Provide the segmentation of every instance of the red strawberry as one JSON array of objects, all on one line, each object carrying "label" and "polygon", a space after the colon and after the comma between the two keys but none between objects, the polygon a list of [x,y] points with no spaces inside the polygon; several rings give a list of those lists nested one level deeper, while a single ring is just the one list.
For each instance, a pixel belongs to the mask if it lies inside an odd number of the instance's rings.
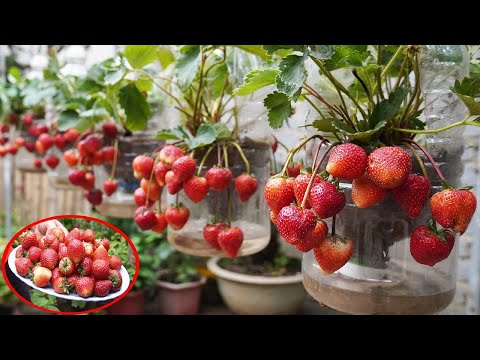
[{"label": "red strawberry", "polygon": [[132,167],[134,171],[134,175],[137,179],[146,178],[150,178],[150,175],[152,171],[154,163],[153,159],[145,155],[140,155],[136,157],[135,158],[132,163]]},{"label": "red strawberry", "polygon": [[75,284],[75,290],[78,295],[84,298],[90,297],[92,295],[94,288],[94,279],[90,277],[79,277]]},{"label": "red strawberry", "polygon": [[272,135],[274,139],[274,141],[271,147],[273,153],[275,153],[277,151],[278,145],[278,139],[273,135]]},{"label": "red strawberry", "polygon": [[33,246],[29,248],[28,253],[28,258],[33,262],[31,263],[36,263],[40,261],[41,255],[43,251],[43,250],[35,246]]},{"label": "red strawberry", "polygon": [[6,124],[0,124],[0,131],[1,133],[5,133],[9,132],[9,126]]},{"label": "red strawberry", "polygon": [[[137,206],[141,207],[145,205],[146,201],[146,195],[145,191],[141,188],[138,188],[134,191],[133,196],[134,200]],[[148,206],[149,206],[153,205],[154,201],[152,201],[151,198],[148,202]]]},{"label": "red strawberry", "polygon": [[148,209],[143,206],[138,208],[135,215],[134,216],[134,220],[141,230],[144,231],[152,229],[157,223],[156,216],[155,218],[155,213],[150,209]]},{"label": "red strawberry", "polygon": [[102,191],[98,189],[94,189],[85,193],[85,197],[93,206],[97,206],[101,204],[103,195]]},{"label": "red strawberry", "polygon": [[423,225],[415,228],[412,233],[410,240],[410,252],[413,258],[419,263],[426,265],[432,266],[448,257],[454,245],[455,240],[454,236],[450,230],[445,230],[437,231],[433,225],[431,227]]},{"label": "red strawberry", "polygon": [[97,136],[93,135],[89,135],[84,141],[85,141],[84,146],[88,153],[93,154],[98,151],[101,147],[102,145],[102,141]]},{"label": "red strawberry", "polygon": [[74,149],[68,149],[70,150],[66,150],[63,154],[63,158],[66,163],[69,167],[72,167],[77,165],[79,160],[78,156]]},{"label": "red strawberry", "polygon": [[57,228],[51,228],[48,233],[49,234],[51,234],[56,237],[59,242],[59,243],[63,243],[65,239],[65,234],[61,228],[55,227]]},{"label": "red strawberry", "polygon": [[47,166],[48,166],[52,169],[55,169],[58,165],[60,161],[58,157],[51,155],[46,155],[44,159]]},{"label": "red strawberry", "polygon": [[41,287],[45,287],[49,284],[52,277],[52,271],[47,268],[41,266],[36,268],[33,272],[33,282],[36,286]]},{"label": "red strawberry", "polygon": [[48,248],[44,250],[43,251],[40,259],[42,266],[48,268],[49,270],[53,270],[57,265],[59,260],[58,255],[58,253],[54,250],[50,248]]},{"label": "red strawberry", "polygon": [[119,270],[113,270],[113,269],[109,271],[109,273],[108,280],[112,281],[112,285],[111,292],[115,292],[120,290],[122,286],[122,279],[121,274]]},{"label": "red strawberry", "polygon": [[36,234],[32,231],[28,230],[26,231],[20,235],[19,239],[23,249],[27,250],[31,247],[36,245],[37,243],[37,238]]},{"label": "red strawberry", "polygon": [[203,200],[207,194],[208,190],[208,187],[206,179],[204,177],[192,176],[184,183],[183,187],[186,195],[192,202],[197,203]]},{"label": "red strawberry", "polygon": [[357,179],[353,180],[352,185],[352,200],[356,207],[361,208],[367,208],[381,202],[386,198],[388,194],[388,190],[378,187],[368,176],[368,174],[364,174],[363,176]]},{"label": "red strawberry", "polygon": [[180,203],[177,207],[172,205],[167,208],[165,212],[165,218],[171,227],[176,230],[180,230],[185,225],[188,220],[190,213],[188,208],[184,206]]},{"label": "red strawberry", "polygon": [[157,222],[155,226],[150,229],[156,232],[161,234],[167,228],[168,224],[168,223],[165,217],[165,213],[155,213],[156,220]]},{"label": "red strawberry", "polygon": [[66,140],[62,134],[58,134],[54,136],[55,142],[55,144],[57,148],[61,150],[66,144]]},{"label": "red strawberry", "polygon": [[295,197],[293,187],[294,179],[276,178],[270,178],[267,183],[264,189],[264,196],[267,204],[274,214],[278,214],[282,208],[289,205],[295,201]]},{"label": "red strawberry", "polygon": [[243,242],[244,238],[243,231],[236,227],[232,228],[228,228],[220,230],[218,234],[218,244],[223,251],[231,258],[235,258]]},{"label": "red strawberry", "polygon": [[107,251],[103,245],[99,245],[97,249],[95,251],[93,255],[93,260],[94,262],[97,260],[105,260],[107,263],[109,260],[109,256]]},{"label": "red strawberry", "polygon": [[60,260],[59,265],[60,273],[63,275],[69,276],[70,275],[75,271],[75,266],[71,259],[67,257],[65,257]]},{"label": "red strawberry", "polygon": [[365,173],[367,166],[367,155],[364,149],[359,146],[352,143],[345,143],[334,147],[329,157],[326,169],[328,173],[338,178],[351,180],[359,178]]},{"label": "red strawberry", "polygon": [[338,235],[332,236],[333,235],[328,235],[318,246],[313,249],[315,258],[324,274],[330,274],[336,271],[345,265],[351,257],[353,253],[353,241],[346,237]]},{"label": "red strawberry", "polygon": [[76,274],[74,274],[67,277],[67,281],[69,288],[75,288],[76,283],[80,276]]},{"label": "red strawberry", "polygon": [[120,270],[121,267],[123,263],[121,259],[117,256],[115,255],[111,255],[109,258],[109,264],[110,268],[116,270]]},{"label": "red strawberry", "polygon": [[302,167],[302,163],[300,161],[296,161],[293,167],[292,166],[288,166],[287,169],[288,176],[291,177],[295,178],[296,177],[300,174],[300,171]]},{"label": "red strawberry", "polygon": [[184,182],[195,174],[196,168],[196,161],[191,157],[186,155],[179,158],[172,163],[172,168],[171,168],[173,172],[176,176],[179,181]]},{"label": "red strawberry", "polygon": [[215,190],[220,191],[227,189],[231,182],[233,177],[231,170],[226,168],[222,168],[217,166],[214,166],[208,170],[205,174],[205,178],[209,187]]},{"label": "red strawberry", "polygon": [[86,171],[84,183],[81,185],[84,190],[90,191],[94,189],[95,185],[95,178],[94,174],[90,171],[88,171],[87,173]]},{"label": "red strawberry", "polygon": [[25,148],[26,148],[28,152],[32,153],[35,149],[35,143],[31,141],[26,141],[25,144]]},{"label": "red strawberry", "polygon": [[222,250],[219,244],[218,243],[218,235],[220,231],[226,228],[227,228],[227,224],[223,223],[218,223],[214,224],[207,224],[203,229],[203,237],[211,247],[218,250]]},{"label": "red strawberry", "polygon": [[103,161],[109,164],[113,164],[115,157],[115,148],[112,146],[106,146],[101,149],[101,152]]},{"label": "red strawberry", "polygon": [[104,192],[105,192],[107,196],[111,196],[117,189],[117,183],[115,180],[109,179],[104,181],[103,186]]},{"label": "red strawberry", "polygon": [[418,217],[421,213],[429,197],[430,191],[430,183],[428,179],[422,176],[415,174],[410,174],[407,179],[404,185],[401,186],[392,190],[392,194],[393,198],[408,215],[413,218]]},{"label": "red strawberry", "polygon": [[15,155],[17,153],[18,149],[15,145],[9,145],[5,146],[5,148],[9,154],[10,153],[11,155]]},{"label": "red strawberry", "polygon": [[185,152],[181,149],[173,145],[165,145],[160,151],[159,156],[159,160],[165,164],[163,165],[166,165],[168,169],[170,169],[174,161],[185,155]]},{"label": "red strawberry", "polygon": [[183,184],[177,177],[173,172],[172,170],[168,170],[165,176],[165,181],[167,188],[168,193],[173,195],[180,191],[183,185]]},{"label": "red strawberry", "polygon": [[42,161],[39,159],[35,159],[33,162],[33,166],[37,168],[42,168]]},{"label": "red strawberry", "polygon": [[43,244],[45,249],[50,248],[51,248],[57,252],[58,252],[59,246],[59,242],[57,238],[52,234],[49,234],[45,236]]},{"label": "red strawberry", "polygon": [[108,252],[110,247],[110,243],[108,239],[104,238],[100,240],[102,241],[101,242],[100,244],[104,246],[104,247],[107,251]]},{"label": "red strawberry", "polygon": [[156,181],[160,186],[164,186],[165,184],[165,176],[168,170],[169,170],[165,165],[163,162],[157,162],[159,163],[155,164],[154,171],[154,176]]},{"label": "red strawberry", "polygon": [[70,170],[68,177],[69,180],[73,185],[80,186],[84,185],[85,181],[86,172],[85,171],[80,169],[75,169],[77,170]]},{"label": "red strawberry", "polygon": [[21,246],[19,246],[16,251],[16,258],[27,257],[27,255],[28,251],[27,251]]},{"label": "red strawberry", "polygon": [[323,219],[331,217],[339,213],[344,207],[346,202],[346,198],[344,192],[338,191],[334,185],[328,182],[322,182],[313,186],[308,198],[310,204],[317,215],[318,216]]},{"label": "red strawberry", "polygon": [[375,150],[368,156],[368,168],[367,168],[369,177],[376,185],[384,189],[391,189],[399,187],[405,183],[412,168],[412,163],[408,152],[399,147],[386,146]]},{"label": "red strawberry", "polygon": [[314,229],[317,223],[315,214],[309,209],[302,209],[296,206],[284,206],[277,216],[276,224],[280,234],[288,243],[294,245],[301,241],[305,241],[309,235]]},{"label": "red strawberry", "polygon": [[52,284],[55,292],[61,294],[69,294],[70,291],[68,282],[66,278],[61,276],[54,279],[52,279]]},{"label": "red strawberry", "polygon": [[38,138],[36,142],[36,149],[39,153],[43,153],[45,152],[53,146],[55,142],[55,139],[51,136],[46,133],[42,133]]},{"label": "red strawberry", "polygon": [[90,276],[92,272],[93,265],[93,261],[91,258],[87,257],[85,257],[79,264],[77,271],[81,276]]},{"label": "red strawberry", "polygon": [[87,242],[83,242],[83,245],[85,249],[85,256],[89,258],[91,258],[93,257],[94,249],[94,245],[91,243]]},{"label": "red strawberry", "polygon": [[79,240],[75,239],[71,239],[67,246],[67,250],[69,258],[76,264],[79,264],[85,257],[85,249],[83,243]]},{"label": "red strawberry", "polygon": [[63,135],[66,141],[74,143],[78,138],[80,134],[75,128],[70,128],[72,129],[68,129]]},{"label": "red strawberry", "polygon": [[59,258],[68,257],[68,252],[67,247],[64,243],[60,243],[58,252]]},{"label": "red strawberry", "polygon": [[108,280],[99,280],[95,282],[95,292],[96,296],[101,297],[107,296],[109,292],[112,287],[112,281]]},{"label": "red strawberry", "polygon": [[102,259],[98,259],[93,262],[92,271],[92,273],[95,279],[101,279],[99,280],[105,279],[108,277],[110,268],[109,261],[104,260]]},{"label": "red strawberry", "polygon": [[471,191],[464,189],[446,189],[433,195],[430,200],[430,206],[433,217],[443,228],[450,228],[455,232],[463,234],[467,228],[475,212],[477,203],[475,195]]},{"label": "red strawberry", "polygon": [[81,233],[80,240],[94,244],[96,238],[95,236],[95,232],[91,229],[86,229]]},{"label": "red strawberry", "polygon": [[104,152],[101,150],[99,150],[95,152],[92,157],[92,161],[93,165],[101,165],[103,164],[105,160],[104,159]]},{"label": "red strawberry", "polygon": [[[296,201],[299,206],[302,203],[305,193],[312,176],[312,174],[299,174],[294,180],[293,185],[293,189]],[[313,185],[314,184],[320,183],[323,181],[321,177],[317,175],[316,174]],[[306,209],[311,208],[307,198],[307,200],[305,206]]]},{"label": "red strawberry", "polygon": [[258,185],[257,181],[252,175],[246,174],[242,174],[235,179],[235,188],[238,195],[241,201],[245,202],[249,200],[252,195],[256,192]]},{"label": "red strawberry", "polygon": [[25,139],[23,137],[19,137],[15,139],[15,146],[18,148],[23,147],[25,143]]},{"label": "red strawberry", "polygon": [[51,279],[52,281],[59,277],[63,276],[62,275],[59,267],[55,267],[52,271],[52,275]]},{"label": "red strawberry", "polygon": [[106,122],[102,124],[102,130],[105,137],[106,138],[110,138],[110,139],[114,138],[118,135],[118,131],[116,126],[115,123],[111,122]]},{"label": "red strawberry", "polygon": [[299,242],[294,245],[297,250],[304,252],[308,252],[314,248],[320,245],[321,241],[323,241],[327,235],[328,231],[328,227],[326,223],[322,220],[318,220],[316,225],[312,232],[310,233],[304,241]]},{"label": "red strawberry", "polygon": [[15,266],[18,274],[21,276],[25,277],[29,272],[32,266],[33,265],[31,260],[28,258],[23,257],[21,258],[16,258],[15,261]]},{"label": "red strawberry", "polygon": [[142,179],[140,182],[140,186],[149,197],[150,200],[155,201],[159,199],[161,194],[162,188],[153,178],[151,181],[146,179]]},{"label": "red strawberry", "polygon": [[81,233],[79,229],[77,228],[75,228],[71,230],[65,238],[64,243],[68,246],[70,241],[73,239],[81,240]]},{"label": "red strawberry", "polygon": [[23,123],[28,126],[32,124],[34,119],[33,115],[29,113],[23,115]]}]

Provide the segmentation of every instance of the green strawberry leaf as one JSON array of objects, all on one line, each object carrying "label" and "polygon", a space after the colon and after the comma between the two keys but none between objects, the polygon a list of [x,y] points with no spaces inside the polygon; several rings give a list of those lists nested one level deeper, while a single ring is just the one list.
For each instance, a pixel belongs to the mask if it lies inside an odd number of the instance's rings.
[{"label": "green strawberry leaf", "polygon": [[259,89],[264,87],[275,83],[276,78],[280,71],[276,69],[262,69],[260,70],[254,70],[245,76],[244,83],[234,90],[233,94],[240,96],[245,96],[251,94]]},{"label": "green strawberry leaf", "polygon": [[470,115],[480,115],[480,104],[475,98],[468,96],[456,93],[457,97],[462,101],[467,108],[469,112]]},{"label": "green strawberry leaf", "polygon": [[143,67],[157,60],[157,45],[127,45],[125,49],[125,56],[130,65],[134,68],[138,69]]},{"label": "green strawberry leaf", "polygon": [[279,91],[284,93],[290,96],[295,96],[298,92],[297,98],[302,87],[307,77],[307,73],[305,69],[305,63],[306,57],[297,55],[289,55],[280,62],[279,67],[280,72],[277,78],[277,86]]},{"label": "green strawberry leaf", "polygon": [[386,126],[387,122],[385,119],[381,121],[372,129],[365,131],[360,132],[356,132],[352,127],[338,119],[335,119],[332,123],[333,127],[334,127],[343,134],[351,139],[363,141],[368,141],[372,135],[373,135]]},{"label": "green strawberry leaf", "polygon": [[284,50],[299,51],[303,52],[305,49],[304,45],[262,45],[262,48],[270,55],[280,50]]},{"label": "green strawberry leaf", "polygon": [[58,130],[62,131],[66,131],[70,128],[75,128],[80,119],[78,112],[72,109],[73,110],[67,110],[63,111],[59,114],[57,122],[58,128]]},{"label": "green strawberry leaf", "polygon": [[370,126],[374,128],[377,124],[383,121],[386,121],[395,116],[398,112],[401,104],[404,100],[409,92],[408,88],[401,86],[397,90],[390,93],[390,97],[381,101],[375,105],[369,120]]},{"label": "green strawberry leaf", "polygon": [[177,80],[179,86],[182,91],[186,91],[190,86],[192,82],[196,76],[199,70],[201,59],[200,45],[186,45],[181,48],[179,52],[180,52],[176,65],[175,73]]},{"label": "green strawberry leaf", "polygon": [[192,139],[187,142],[190,149],[194,149],[206,146],[211,144],[216,141],[227,140],[231,138],[231,133],[226,124],[216,123],[214,124],[202,124],[198,129],[196,136]]},{"label": "green strawberry leaf", "polygon": [[317,59],[322,60],[326,60],[330,59],[334,55],[335,51],[333,47],[329,45],[312,45],[308,53],[311,56]]},{"label": "green strawberry leaf", "polygon": [[151,115],[151,109],[146,99],[133,83],[130,83],[119,90],[119,102],[125,112],[126,116],[125,126],[132,131],[140,130],[144,129]]},{"label": "green strawberry leaf", "polygon": [[189,140],[189,136],[181,126],[179,126],[179,127],[171,129],[162,130],[157,133],[155,137],[158,140],[182,140],[187,141]]},{"label": "green strawberry leaf", "polygon": [[364,62],[368,57],[369,53],[367,50],[367,45],[343,45],[339,46],[332,46],[334,51],[335,51],[331,58],[325,61],[325,68],[330,71],[342,68],[357,67],[362,66]]},{"label": "green strawberry leaf", "polygon": [[279,92],[275,92],[268,95],[264,100],[264,106],[269,109],[268,118],[269,123],[272,128],[280,128],[285,120],[291,115],[291,104],[290,100],[287,95]]},{"label": "green strawberry leaf", "polygon": [[225,63],[223,63],[213,67],[209,72],[206,79],[206,82],[213,92],[213,96],[215,99],[219,97],[225,84],[225,80],[228,78],[228,69]]},{"label": "green strawberry leaf", "polygon": [[474,79],[467,77],[461,80],[463,81],[456,80],[453,87],[451,85],[450,90],[452,91],[456,94],[458,95],[462,95],[470,97],[476,97],[480,95],[480,79]]},{"label": "green strawberry leaf", "polygon": [[336,132],[337,130],[332,124],[333,121],[338,119],[332,118],[327,118],[323,119],[315,120],[310,124],[304,125],[301,127],[307,127],[311,126],[322,132]]},{"label": "green strawberry leaf", "polygon": [[255,55],[260,57],[263,61],[270,59],[270,57],[267,53],[265,49],[260,45],[233,45],[236,47],[244,51]]},{"label": "green strawberry leaf", "polygon": [[157,58],[161,64],[163,69],[167,68],[169,65],[175,61],[175,57],[174,55],[168,47],[168,46],[165,45],[161,45],[157,47],[157,52],[156,54]]}]

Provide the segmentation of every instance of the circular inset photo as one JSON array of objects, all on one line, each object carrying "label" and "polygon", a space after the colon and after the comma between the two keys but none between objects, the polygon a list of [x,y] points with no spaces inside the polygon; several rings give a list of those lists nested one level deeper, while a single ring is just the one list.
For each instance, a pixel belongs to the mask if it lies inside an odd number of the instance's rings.
[{"label": "circular inset photo", "polygon": [[138,254],[132,242],[121,230],[110,224],[92,217],[77,215],[62,215],[39,220],[21,229],[6,245],[2,259],[2,273],[7,284],[15,295],[32,307],[49,312],[67,314],[80,314],[102,310],[118,301],[131,290],[138,275],[139,265]]}]

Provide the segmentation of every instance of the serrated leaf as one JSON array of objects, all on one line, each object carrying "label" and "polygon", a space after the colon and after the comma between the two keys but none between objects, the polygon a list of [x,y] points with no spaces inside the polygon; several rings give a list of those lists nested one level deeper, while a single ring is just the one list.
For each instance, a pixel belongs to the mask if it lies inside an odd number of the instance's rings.
[{"label": "serrated leaf", "polygon": [[470,116],[471,115],[480,115],[480,103],[475,100],[476,99],[472,97],[459,94],[456,94],[465,105],[469,111]]},{"label": "serrated leaf", "polygon": [[270,57],[267,53],[265,49],[263,49],[261,45],[232,45],[244,51],[255,55],[258,56],[264,60],[268,60]]},{"label": "serrated leaf", "polygon": [[145,91],[148,92],[152,90],[152,81],[149,79],[137,79],[136,81],[135,79],[135,84],[139,91],[141,92]]},{"label": "serrated leaf", "polygon": [[125,74],[125,69],[119,69],[117,70],[112,72],[108,72],[105,76],[104,79],[104,83],[107,85],[112,85],[116,83],[122,79]]},{"label": "serrated leaf", "polygon": [[255,70],[246,75],[245,79],[243,84],[234,90],[234,94],[240,96],[245,96],[251,94],[259,89],[272,84],[275,83],[275,79],[280,71],[276,69],[262,69],[260,70]]},{"label": "serrated leaf", "polygon": [[230,130],[225,124],[221,123],[217,123],[210,125],[214,130],[215,132],[216,139],[220,141],[227,140],[231,138],[232,134]]},{"label": "serrated leaf", "polygon": [[289,55],[280,62],[279,67],[280,72],[277,78],[277,86],[279,91],[283,92],[289,96],[294,96],[292,95],[297,94],[302,87],[307,77],[307,73],[305,69],[305,57],[296,55]]},{"label": "serrated leaf", "polygon": [[59,131],[65,131],[71,128],[75,128],[80,118],[79,114],[74,110],[67,110],[62,112],[61,112],[58,117],[57,123]]},{"label": "serrated leaf", "polygon": [[158,140],[188,140],[189,138],[188,134],[186,133],[182,127],[177,127],[177,128],[162,130],[157,133],[155,137]]},{"label": "serrated leaf", "polygon": [[272,128],[280,128],[285,120],[291,115],[291,104],[290,100],[287,95],[282,93],[275,92],[268,95],[264,100],[264,106],[269,109],[268,118],[269,123]]},{"label": "serrated leaf", "polygon": [[89,121],[96,122],[105,119],[109,114],[106,109],[99,107],[98,107],[86,110],[79,113],[80,118],[88,119]]},{"label": "serrated leaf", "polygon": [[164,45],[161,45],[157,47],[157,57],[161,64],[163,69],[166,69],[175,59],[175,58],[168,46]]},{"label": "serrated leaf", "polygon": [[194,149],[208,145],[213,143],[216,139],[216,133],[214,129],[210,126],[206,124],[202,124],[198,129],[197,133],[195,137],[189,141],[189,147],[190,149]]},{"label": "serrated leaf", "polygon": [[369,139],[370,137],[383,128],[384,128],[387,123],[386,121],[382,121],[377,124],[374,128],[366,131],[360,132],[355,132],[353,128],[341,121],[342,120],[335,119],[331,124],[338,130],[349,138],[355,140],[359,140],[364,141]]},{"label": "serrated leaf", "polygon": [[304,51],[305,47],[304,45],[262,45],[262,48],[270,55],[276,52],[276,51],[285,49],[295,51]]},{"label": "serrated leaf", "polygon": [[211,90],[213,95],[214,100],[220,96],[228,76],[228,70],[226,64],[222,62],[222,64],[217,65],[210,70],[206,78],[206,82]]},{"label": "serrated leaf", "polygon": [[424,130],[426,125],[427,124],[419,119],[419,118],[422,112],[422,110],[418,110],[410,119],[410,128],[416,130]]},{"label": "serrated leaf", "polygon": [[293,101],[297,101],[297,100],[301,93],[302,88],[300,86],[300,88],[295,85],[289,85],[285,83],[281,80],[279,76],[278,75],[275,81],[277,89],[279,92],[287,94]]},{"label": "serrated leaf", "polygon": [[460,82],[459,80],[455,80],[454,86],[449,88],[454,92],[454,93],[458,95],[462,95],[470,97],[476,97],[480,95],[480,79],[474,79],[467,77],[466,77]]},{"label": "serrated leaf", "polygon": [[186,45],[181,48],[176,65],[175,73],[177,80],[179,86],[182,91],[186,91],[190,86],[192,82],[196,76],[199,70],[201,58],[200,46],[196,45]]},{"label": "serrated leaf", "polygon": [[119,92],[119,102],[126,114],[126,127],[132,131],[140,130],[144,129],[151,114],[151,110],[149,105],[145,98],[133,83],[122,87]]},{"label": "serrated leaf", "polygon": [[389,98],[383,100],[376,104],[374,108],[370,117],[369,122],[372,127],[375,127],[379,122],[388,120],[393,117],[398,113],[401,104],[404,100],[409,92],[408,88],[402,86],[395,91],[391,92]]},{"label": "serrated leaf", "polygon": [[325,61],[324,65],[327,70],[331,71],[336,69],[362,66],[364,61],[366,60],[369,54],[367,51],[367,45],[342,45],[340,46],[332,46],[335,52],[330,59]]},{"label": "serrated leaf", "polygon": [[138,69],[143,67],[153,62],[157,59],[157,45],[127,45],[125,49],[125,56],[130,65],[134,68]]},{"label": "serrated leaf", "polygon": [[332,118],[324,118],[326,119],[321,119],[313,121],[311,124],[305,125],[305,127],[309,127],[310,126],[314,127],[318,130],[324,132],[336,132],[337,130],[332,124],[333,121],[338,119]]},{"label": "serrated leaf", "polygon": [[331,58],[335,52],[332,46],[328,45],[312,45],[310,50],[309,51],[309,55],[316,58],[320,60],[327,60]]}]

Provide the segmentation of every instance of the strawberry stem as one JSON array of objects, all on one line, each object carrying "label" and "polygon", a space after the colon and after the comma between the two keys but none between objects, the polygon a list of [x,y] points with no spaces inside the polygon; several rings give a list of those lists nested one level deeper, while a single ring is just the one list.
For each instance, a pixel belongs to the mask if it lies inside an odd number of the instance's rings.
[{"label": "strawberry stem", "polygon": [[289,151],[289,150],[287,146],[282,142],[278,140],[278,137],[277,140],[277,144],[278,144],[284,148],[284,149],[287,153],[288,155]]},{"label": "strawberry stem", "polygon": [[[318,139],[324,140],[323,137],[317,134],[308,137],[299,143],[296,147],[292,148],[289,152],[284,166],[281,172],[281,176],[285,176],[286,173],[288,168],[288,165],[290,161],[293,157],[296,152],[297,152],[306,144],[311,140],[315,138],[320,138]],[[325,140],[327,142],[328,144],[328,140]]]},{"label": "strawberry stem", "polygon": [[150,175],[148,184],[147,188],[146,203],[147,208],[149,207],[148,205],[150,198],[149,200],[149,195],[151,186],[152,178],[153,180],[154,171],[155,167],[159,160],[159,155],[158,153],[155,157],[153,167],[152,165],[152,170]]},{"label": "strawberry stem", "polygon": [[404,143],[405,146],[410,149],[410,150],[414,156],[417,162],[420,167],[424,177],[429,180],[429,178],[425,167],[423,162],[418,154],[413,147],[408,143]]},{"label": "strawberry stem", "polygon": [[332,232],[331,230],[332,236],[335,236],[336,224],[336,216],[335,214],[332,218]]},{"label": "strawberry stem", "polygon": [[227,148],[225,144],[222,145],[223,150],[224,160],[225,168],[229,168],[228,156],[227,149]]},{"label": "strawberry stem", "polygon": [[323,139],[318,146],[312,163],[312,171],[315,168],[318,156],[322,146],[325,141],[324,139]]},{"label": "strawberry stem", "polygon": [[235,142],[231,142],[228,144],[232,145],[238,150],[239,154],[244,162],[246,167],[246,173],[249,174],[250,174],[250,166],[249,162],[244,153],[242,148],[236,143]]},{"label": "strawberry stem", "polygon": [[114,147],[114,157],[111,172],[110,178],[113,179],[114,177],[117,163],[118,153],[118,138],[115,138]]},{"label": "strawberry stem", "polygon": [[206,152],[201,161],[197,171],[197,176],[200,176],[202,168],[203,168],[205,162],[209,155],[212,151],[214,148],[214,146],[211,146]]},{"label": "strawberry stem", "polygon": [[429,160],[436,172],[438,176],[444,185],[448,185],[448,184],[446,180],[435,162],[431,156],[427,151],[425,148],[415,141],[410,139],[405,139],[402,141],[407,142],[413,144],[419,148]]},{"label": "strawberry stem", "polygon": [[222,163],[221,153],[221,149],[219,144],[217,144],[217,164],[220,168]]}]

